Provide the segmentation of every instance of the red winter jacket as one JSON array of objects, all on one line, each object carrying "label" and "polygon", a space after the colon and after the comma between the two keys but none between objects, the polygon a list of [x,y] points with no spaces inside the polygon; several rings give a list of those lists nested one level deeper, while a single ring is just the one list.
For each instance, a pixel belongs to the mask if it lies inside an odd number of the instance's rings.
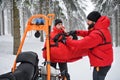
[{"label": "red winter jacket", "polygon": [[[50,50],[50,58],[51,62],[73,62],[82,58],[82,56],[88,55],[87,54],[87,50],[83,50],[79,51],[77,49],[70,46],[66,46],[68,45],[61,43],[63,42],[58,42],[58,46],[51,47]],[[56,44],[55,43],[53,40],[54,37],[59,33],[66,33],[62,30],[60,30],[55,27],[54,27],[52,32],[50,34],[50,45]],[[43,52],[43,56],[46,60],[46,48]],[[70,39],[70,37],[65,37],[68,39]]]},{"label": "red winter jacket", "polygon": [[70,46],[73,46],[79,49],[79,50],[84,49],[90,49],[88,55],[90,60],[91,66],[107,66],[112,64],[113,60],[113,56],[112,41],[110,32],[108,28],[110,24],[110,22],[109,18],[105,16],[101,16],[98,20],[94,26],[94,29],[90,31],[83,31],[79,30],[77,31],[77,35],[79,35],[85,37],[81,40],[76,40],[78,41],[72,40],[67,40],[67,44]]}]

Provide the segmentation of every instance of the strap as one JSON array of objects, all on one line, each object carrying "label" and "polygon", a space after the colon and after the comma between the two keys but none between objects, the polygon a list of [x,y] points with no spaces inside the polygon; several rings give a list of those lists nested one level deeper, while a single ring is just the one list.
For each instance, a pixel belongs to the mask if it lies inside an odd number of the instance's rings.
[{"label": "strap", "polygon": [[[61,42],[65,44],[66,43],[65,39],[66,41],[66,36],[68,36],[67,33],[59,33],[56,35],[55,36],[52,40],[56,43],[54,44],[50,44],[50,47],[58,47],[58,42]],[[42,50],[42,51],[46,49],[46,48],[45,46]],[[62,37],[61,38],[61,39],[58,38]]]},{"label": "strap", "polygon": [[[65,40],[67,39],[64,37],[69,36],[71,36],[66,33],[59,33],[56,35],[55,36],[52,40],[56,43],[54,44],[50,44],[50,47],[57,47],[58,46],[58,42],[61,42],[65,44],[67,42]],[[78,39],[77,35],[71,35],[73,38],[73,40],[77,40]],[[46,49],[46,47],[44,47],[43,49],[42,47],[42,51]],[[61,39],[59,41],[59,37],[61,36]]]},{"label": "strap", "polygon": [[[56,44],[50,44],[50,47],[58,47],[58,42],[54,43]],[[45,47],[41,49],[43,50],[42,51],[46,50],[46,47]]]},{"label": "strap", "polygon": [[101,30],[97,29],[101,34],[97,33],[102,37],[103,41],[103,43],[98,45],[99,46],[109,44],[111,44],[111,42],[107,42],[106,38]]},{"label": "strap", "polygon": [[98,34],[102,37],[103,41],[103,43],[102,44],[98,44],[98,45],[92,48],[90,48],[90,50],[94,49],[96,47],[105,45],[110,44],[111,44],[111,42],[107,42],[106,39],[106,38],[101,30],[97,29],[100,33],[95,33]]},{"label": "strap", "polygon": [[102,36],[103,40],[103,43],[106,43],[106,39],[102,31],[98,29],[98,30],[101,34],[98,35]]}]

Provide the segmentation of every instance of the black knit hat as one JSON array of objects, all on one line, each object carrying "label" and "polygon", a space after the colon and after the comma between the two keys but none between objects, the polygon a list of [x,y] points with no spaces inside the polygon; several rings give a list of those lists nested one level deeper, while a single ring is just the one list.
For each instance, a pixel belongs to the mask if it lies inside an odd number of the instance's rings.
[{"label": "black knit hat", "polygon": [[62,23],[62,20],[60,19],[56,19],[54,23],[55,26],[60,23]]},{"label": "black knit hat", "polygon": [[96,11],[92,11],[92,12],[88,14],[87,19],[92,21],[97,22],[97,21],[101,16],[101,14],[100,13]]}]

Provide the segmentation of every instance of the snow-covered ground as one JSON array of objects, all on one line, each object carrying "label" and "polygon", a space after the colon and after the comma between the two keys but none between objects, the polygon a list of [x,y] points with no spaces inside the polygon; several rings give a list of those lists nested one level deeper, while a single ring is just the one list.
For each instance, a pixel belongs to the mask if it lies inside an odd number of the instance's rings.
[{"label": "snow-covered ground", "polygon": [[[15,57],[16,56],[11,54],[13,54],[13,43],[12,45],[13,41],[11,40],[13,40],[11,36],[7,35],[9,36],[0,36],[0,74],[1,74],[11,71],[11,68],[13,64]],[[84,57],[84,58],[78,61],[72,63],[68,63],[68,67],[71,78],[71,80],[92,80],[92,66],[91,68],[89,62],[88,57]],[[41,48],[42,50],[43,46],[44,43],[39,41],[39,39],[37,39],[31,36],[28,36],[25,41],[25,45],[24,43],[22,51],[33,51],[37,53],[38,53],[40,61],[39,65],[43,65],[41,63],[45,60],[42,57],[42,53]],[[120,47],[114,47],[114,61],[111,69],[108,74],[106,78],[106,80],[120,80],[120,75],[119,77],[120,71]]]}]

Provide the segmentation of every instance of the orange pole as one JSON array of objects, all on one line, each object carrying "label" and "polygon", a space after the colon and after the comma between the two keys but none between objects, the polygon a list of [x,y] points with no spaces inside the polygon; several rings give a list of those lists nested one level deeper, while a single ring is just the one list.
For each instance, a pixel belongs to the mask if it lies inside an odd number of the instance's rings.
[{"label": "orange pole", "polygon": [[46,35],[46,44],[47,56],[47,67],[46,65],[47,73],[47,80],[50,80],[51,75],[50,77],[51,74],[49,73],[51,73],[50,64],[50,43],[49,39],[50,41],[49,36],[49,19],[47,17],[46,21],[47,29],[45,29]]},{"label": "orange pole", "polygon": [[46,46],[47,50],[47,67],[46,65],[47,73],[47,80],[50,80],[50,75],[51,71],[50,68],[50,43],[49,38],[49,34],[47,34],[46,37],[46,41],[47,43],[46,44],[47,48]]},{"label": "orange pole", "polygon": [[21,52],[22,47],[24,43],[25,38],[27,33],[27,29],[26,29],[21,42],[16,55],[16,59],[15,60],[12,68],[12,72],[14,72],[16,68],[16,61],[17,57]]},{"label": "orange pole", "polygon": [[[27,28],[25,29],[25,32],[24,31],[23,37],[21,41],[19,48],[19,47],[16,55],[16,57],[14,61],[14,63],[12,68],[12,72],[14,72],[16,68],[16,59],[17,59],[17,57],[21,53],[21,50],[24,43],[24,41],[28,31],[30,31],[30,30],[46,30],[47,29],[47,25],[45,24],[44,27],[43,26],[42,27],[41,26],[39,27],[35,25],[31,25],[31,23],[34,18],[38,18],[38,17],[41,17],[45,19],[47,18],[47,17],[41,14],[38,15],[34,15],[30,17],[30,19],[28,20]],[[47,22],[47,21],[46,22]],[[48,23],[47,23],[48,24]]]},{"label": "orange pole", "polygon": [[46,42],[47,50],[47,80],[50,80],[51,73],[50,66],[50,31],[49,33],[50,29],[49,31],[50,27],[49,29],[50,25],[51,27],[52,21],[54,18],[54,14],[49,14],[47,15],[48,19],[48,28],[46,33],[47,35],[46,36],[46,40],[47,44]]},{"label": "orange pole", "polygon": [[[25,39],[28,31],[33,30],[42,30],[46,32],[46,39],[47,45],[46,43],[47,51],[47,68],[46,66],[47,72],[47,80],[50,80],[50,72],[51,74],[50,67],[50,43],[49,39],[50,41],[49,37],[50,39],[49,34],[50,33],[49,30],[50,25],[51,27],[52,21],[54,18],[54,14],[48,14],[47,16],[40,14],[36,15],[34,15],[29,18],[26,29],[25,30],[24,34],[19,47],[17,53],[16,58],[13,65],[12,70],[12,72],[14,72],[16,68],[16,61],[17,57],[21,52],[24,42]],[[43,18],[45,20],[45,24],[43,25],[39,25],[31,24],[32,20],[36,18]]]}]

